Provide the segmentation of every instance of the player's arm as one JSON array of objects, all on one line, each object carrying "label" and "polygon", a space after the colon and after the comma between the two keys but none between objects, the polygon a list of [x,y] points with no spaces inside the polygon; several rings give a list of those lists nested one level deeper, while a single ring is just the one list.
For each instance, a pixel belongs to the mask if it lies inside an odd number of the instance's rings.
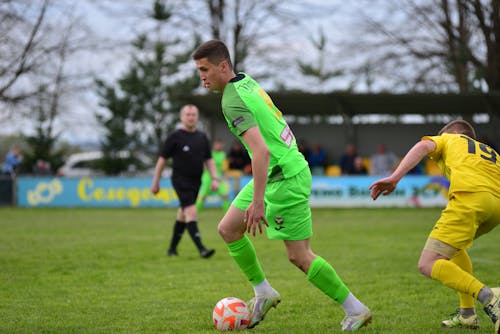
[{"label": "player's arm", "polygon": [[267,183],[267,179],[270,156],[269,150],[257,126],[253,126],[245,131],[241,136],[252,152],[252,174],[254,182],[254,191],[252,203],[245,212],[245,220],[247,224],[247,230],[249,233],[251,230],[254,236],[257,227],[262,234],[262,226],[261,224],[262,220],[267,227],[268,223],[265,214],[264,196]]},{"label": "player's arm", "polygon": [[380,194],[387,195],[393,192],[401,178],[417,165],[422,159],[436,149],[436,143],[431,140],[422,140],[417,143],[410,149],[396,169],[389,177],[381,179],[373,183],[369,188],[371,191],[371,196],[375,201],[379,196]]},{"label": "player's arm", "polygon": [[206,168],[208,169],[211,177],[211,189],[213,190],[217,190],[220,182],[219,177],[217,174],[217,172],[214,160],[212,159],[214,158],[210,158],[205,161]]},{"label": "player's arm", "polygon": [[160,189],[160,185],[159,185],[162,173],[166,163],[166,159],[160,156],[157,161],[154,172],[153,180],[152,182],[151,191],[154,195],[158,193]]}]

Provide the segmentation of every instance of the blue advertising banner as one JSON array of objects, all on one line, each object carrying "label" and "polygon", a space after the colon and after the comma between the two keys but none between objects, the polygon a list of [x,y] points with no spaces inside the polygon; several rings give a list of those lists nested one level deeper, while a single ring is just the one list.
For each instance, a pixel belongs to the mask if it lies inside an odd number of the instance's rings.
[{"label": "blue advertising banner", "polygon": [[40,207],[44,206],[65,207],[80,207],[84,206],[101,207],[128,207],[151,206],[169,206],[174,207],[178,205],[178,200],[169,180],[162,180],[160,192],[155,196],[150,192],[151,178],[42,178],[20,177],[18,181],[18,207]]},{"label": "blue advertising banner", "polygon": [[[19,207],[178,207],[178,199],[169,179],[163,179],[161,183],[161,191],[155,196],[150,192],[151,178],[114,178],[110,177],[88,178],[59,178],[19,177],[17,181],[17,202]],[[402,179],[394,193],[388,196],[382,196],[377,201],[373,201],[370,196],[369,187],[377,178],[365,176],[333,177],[318,177],[314,176],[312,185],[310,202],[312,207],[433,207],[444,207],[447,202],[447,194],[449,183],[445,177],[415,176],[407,176]],[[230,200],[249,181],[250,177],[244,177],[240,179],[229,179],[230,191]],[[220,199],[215,196],[209,196],[204,204],[208,207],[219,207],[221,203]]]},{"label": "blue advertising banner", "polygon": [[396,190],[391,194],[387,196],[380,196],[375,202],[370,196],[369,186],[379,178],[374,177],[364,176],[349,176],[347,177],[313,177],[310,201],[312,207],[444,207],[447,203],[447,198],[449,185],[449,181],[444,177],[416,176],[406,176],[400,181]]}]

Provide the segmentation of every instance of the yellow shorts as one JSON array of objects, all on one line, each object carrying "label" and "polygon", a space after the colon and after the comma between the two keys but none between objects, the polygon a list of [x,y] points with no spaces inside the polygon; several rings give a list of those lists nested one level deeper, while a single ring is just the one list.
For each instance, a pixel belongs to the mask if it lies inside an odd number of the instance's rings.
[{"label": "yellow shorts", "polygon": [[460,192],[452,195],[446,207],[428,237],[433,238],[438,240],[458,249],[466,249],[472,246],[473,240],[490,231],[500,223],[500,197],[487,192],[478,192],[474,193],[464,192]]}]

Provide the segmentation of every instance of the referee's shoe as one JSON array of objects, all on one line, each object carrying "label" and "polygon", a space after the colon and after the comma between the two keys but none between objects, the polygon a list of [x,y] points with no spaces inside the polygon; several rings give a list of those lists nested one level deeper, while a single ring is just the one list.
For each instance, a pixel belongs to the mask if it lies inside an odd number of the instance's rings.
[{"label": "referee's shoe", "polygon": [[200,256],[203,258],[209,258],[215,253],[215,249],[202,249],[200,252]]}]

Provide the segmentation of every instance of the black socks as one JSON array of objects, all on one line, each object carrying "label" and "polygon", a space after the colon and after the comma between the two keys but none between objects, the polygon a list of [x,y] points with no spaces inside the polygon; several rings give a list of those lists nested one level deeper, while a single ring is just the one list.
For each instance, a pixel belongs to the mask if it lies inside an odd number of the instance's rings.
[{"label": "black socks", "polygon": [[201,241],[201,236],[197,225],[197,221],[192,221],[185,223],[180,221],[176,221],[174,226],[172,239],[169,250],[167,251],[167,255],[172,256],[177,256],[177,246],[180,241],[186,227],[202,258],[209,258],[215,253],[215,249],[206,249]]},{"label": "black socks", "polygon": [[191,221],[186,223],[186,226],[191,237],[196,246],[200,252],[205,249],[201,241],[201,236],[199,230],[198,231],[197,221]]},{"label": "black socks", "polygon": [[169,250],[169,254],[171,252],[176,253],[176,248],[180,241],[186,227],[186,223],[178,221],[176,221],[174,226],[172,238]]}]

